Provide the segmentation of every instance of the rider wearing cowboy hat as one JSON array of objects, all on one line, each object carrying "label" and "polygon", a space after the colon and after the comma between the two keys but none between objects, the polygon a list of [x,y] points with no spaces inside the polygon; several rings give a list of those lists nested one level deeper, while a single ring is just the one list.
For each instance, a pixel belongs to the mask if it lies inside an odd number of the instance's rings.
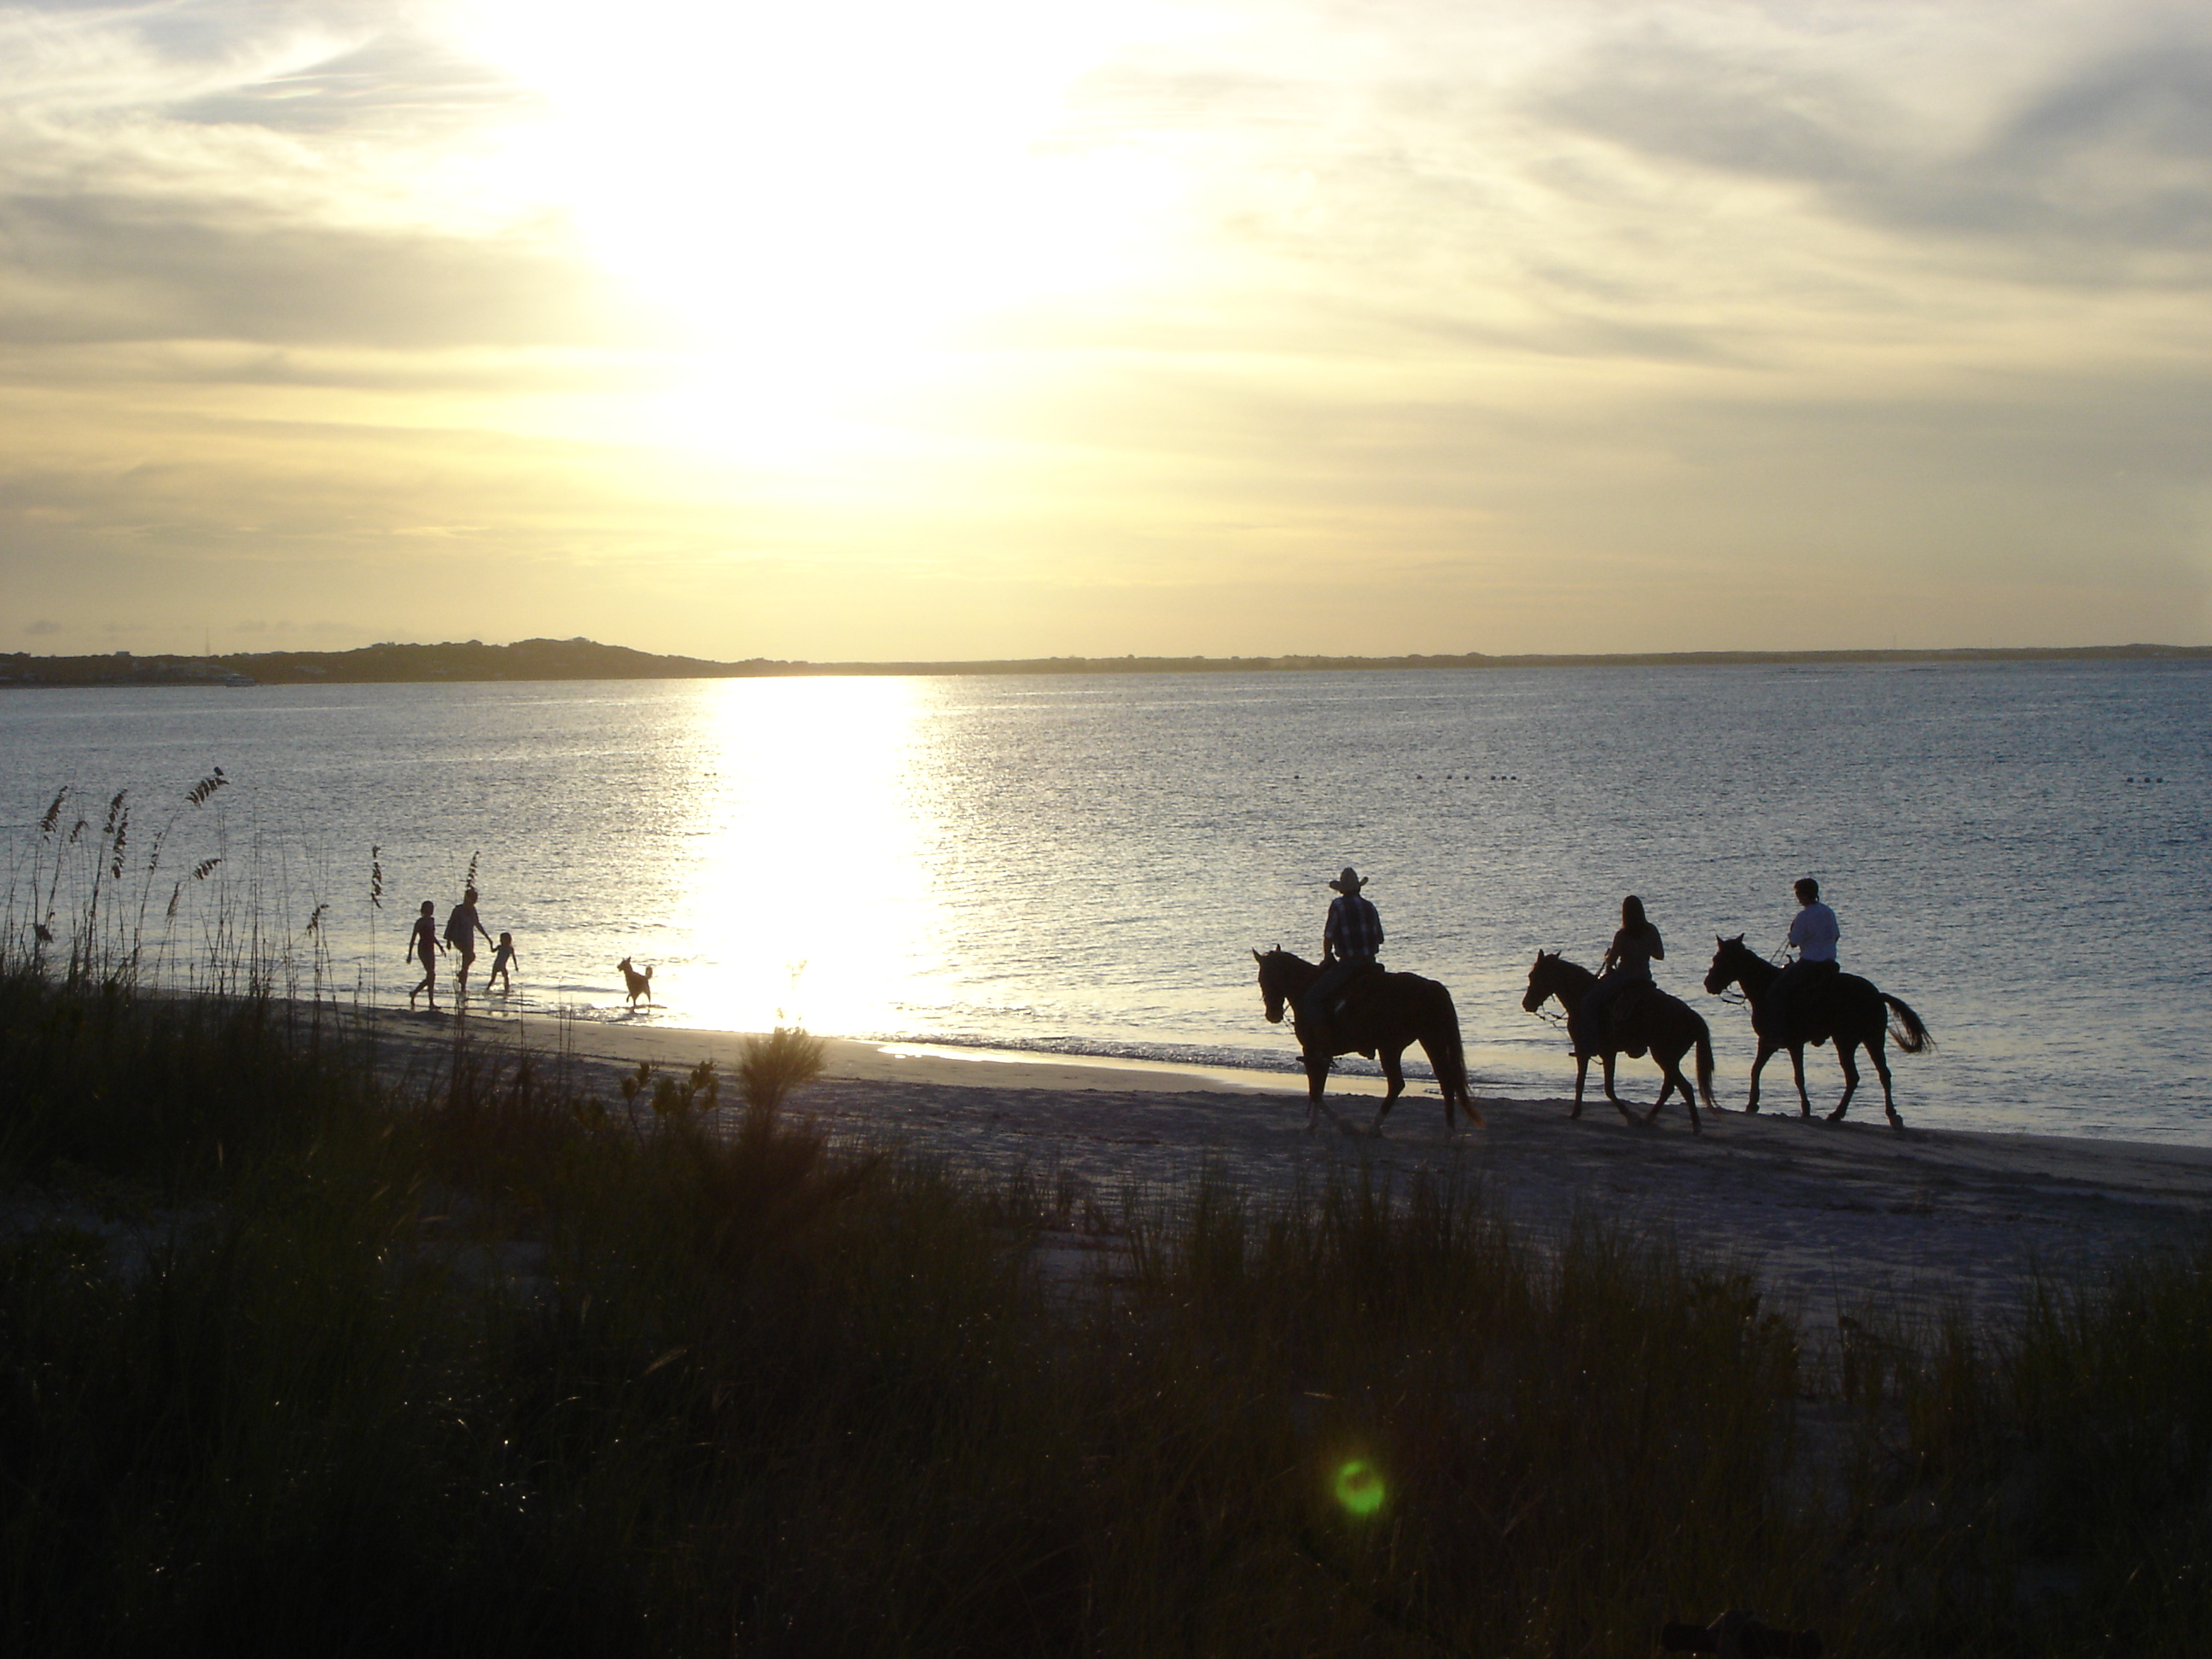
[{"label": "rider wearing cowboy hat", "polygon": [[1385,936],[1376,906],[1360,894],[1366,884],[1349,865],[1328,885],[1340,896],[1330,903],[1324,927],[1322,972],[1308,992],[1304,1008],[1310,1018],[1323,1025],[1329,1024],[1337,1010],[1332,1006],[1337,992],[1360,973],[1373,967]]}]

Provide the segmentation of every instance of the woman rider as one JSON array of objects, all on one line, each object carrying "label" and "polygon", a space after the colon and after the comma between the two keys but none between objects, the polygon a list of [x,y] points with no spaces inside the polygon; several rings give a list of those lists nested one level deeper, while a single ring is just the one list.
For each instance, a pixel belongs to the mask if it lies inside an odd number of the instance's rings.
[{"label": "woman rider", "polygon": [[1593,1036],[1608,1036],[1613,1005],[1625,989],[1633,984],[1652,987],[1651,962],[1665,958],[1660,932],[1647,920],[1641,897],[1631,894],[1622,901],[1621,922],[1601,963],[1599,977],[1583,1000],[1581,1009],[1586,1026]]}]

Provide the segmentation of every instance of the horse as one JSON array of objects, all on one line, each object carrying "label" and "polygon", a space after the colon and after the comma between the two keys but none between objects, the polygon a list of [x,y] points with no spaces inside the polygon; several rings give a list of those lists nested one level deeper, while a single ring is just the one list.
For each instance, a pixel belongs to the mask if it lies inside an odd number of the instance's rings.
[{"label": "horse", "polygon": [[[1680,1000],[1652,987],[1641,998],[1625,991],[1606,1030],[1592,1031],[1579,1016],[1583,998],[1595,983],[1598,975],[1559,954],[1538,951],[1522,1005],[1525,1012],[1536,1013],[1547,1000],[1556,997],[1565,1011],[1577,1064],[1576,1088],[1571,1118],[1579,1118],[1583,1109],[1588,1065],[1594,1054],[1601,1060],[1605,1093],[1629,1122],[1651,1125],[1671,1092],[1679,1090],[1694,1132],[1701,1133],[1695,1094],[1680,1068],[1681,1059],[1694,1047],[1698,1056],[1698,1088],[1709,1110],[1719,1110],[1711,1091],[1713,1055],[1709,1029],[1702,1017]],[[1615,1060],[1620,1052],[1637,1053],[1646,1049],[1662,1072],[1662,1088],[1641,1120],[1615,1092]]]},{"label": "horse", "polygon": [[1767,997],[1782,969],[1750,950],[1741,936],[1717,939],[1717,952],[1704,983],[1707,992],[1717,994],[1732,984],[1741,985],[1749,1004],[1758,1047],[1751,1073],[1747,1112],[1758,1112],[1760,1072],[1777,1048],[1788,1048],[1801,1101],[1801,1117],[1812,1115],[1804,1079],[1803,1045],[1832,1039],[1846,1084],[1841,1100],[1826,1119],[1832,1123],[1842,1120],[1860,1080],[1852,1050],[1865,1047],[1882,1085],[1885,1110],[1892,1127],[1902,1130],[1904,1123],[1894,1106],[1891,1075],[1884,1051],[1885,1035],[1893,1037],[1901,1051],[1917,1054],[1933,1042],[1922,1019],[1909,1006],[1856,975],[1839,975],[1809,993],[1796,993],[1796,1017],[1782,1030]]},{"label": "horse", "polygon": [[1456,1127],[1455,1108],[1480,1127],[1485,1117],[1471,1096],[1455,1006],[1446,986],[1411,973],[1378,972],[1346,988],[1353,1003],[1344,1016],[1310,1030],[1300,1008],[1303,998],[1322,969],[1278,946],[1265,954],[1254,951],[1266,1017],[1270,1024],[1281,1024],[1288,1006],[1310,1087],[1309,1133],[1316,1128],[1334,1055],[1355,1052],[1374,1052],[1388,1080],[1388,1091],[1370,1132],[1380,1137],[1383,1122],[1406,1085],[1400,1060],[1406,1048],[1419,1041],[1431,1064],[1443,1098],[1448,1132]]}]

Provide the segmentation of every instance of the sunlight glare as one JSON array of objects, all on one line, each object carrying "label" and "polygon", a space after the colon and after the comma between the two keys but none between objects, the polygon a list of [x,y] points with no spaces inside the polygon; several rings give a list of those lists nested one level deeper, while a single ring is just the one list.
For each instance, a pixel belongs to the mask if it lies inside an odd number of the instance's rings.
[{"label": "sunlight glare", "polygon": [[794,8],[635,0],[622,8],[501,0],[459,0],[453,21],[467,48],[540,94],[545,113],[509,135],[510,186],[570,216],[599,261],[667,315],[725,400],[750,405],[731,419],[730,442],[741,448],[773,416],[944,368],[931,354],[965,320],[1059,294],[1109,287],[1125,276],[1147,204],[1165,185],[1158,170],[1110,146],[1054,143],[1070,85],[1115,50],[1144,13],[965,0],[928,9],[860,0]]},{"label": "sunlight glare", "polygon": [[707,839],[682,908],[699,933],[687,1014],[710,1028],[753,1030],[795,1022],[827,1033],[877,1032],[896,1025],[896,988],[908,981],[937,937],[920,831],[905,788],[918,706],[911,682],[894,678],[728,680],[716,687],[711,728],[715,775],[704,793],[696,834]]}]

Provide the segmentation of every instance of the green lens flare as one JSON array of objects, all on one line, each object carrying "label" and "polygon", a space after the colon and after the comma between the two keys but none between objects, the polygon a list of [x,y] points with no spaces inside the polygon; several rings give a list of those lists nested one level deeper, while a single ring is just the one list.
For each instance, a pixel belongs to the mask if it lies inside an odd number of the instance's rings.
[{"label": "green lens flare", "polygon": [[1352,1515],[1363,1517],[1375,1514],[1383,1504],[1386,1488],[1378,1470],[1366,1459],[1353,1459],[1344,1463],[1337,1473],[1334,1485],[1337,1501]]}]

